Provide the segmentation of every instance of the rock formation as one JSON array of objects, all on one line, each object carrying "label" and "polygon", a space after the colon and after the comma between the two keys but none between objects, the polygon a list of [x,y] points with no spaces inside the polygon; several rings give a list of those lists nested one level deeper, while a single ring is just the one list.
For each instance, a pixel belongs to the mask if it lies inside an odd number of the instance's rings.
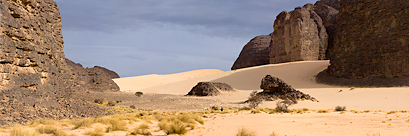
[{"label": "rock formation", "polygon": [[372,86],[394,86],[409,85],[409,41],[409,29],[408,25],[409,11],[409,1],[369,0],[365,1],[359,0],[342,0],[339,13],[338,26],[335,32],[335,36],[334,47],[330,49],[330,54],[329,56],[331,65],[324,71],[319,74],[317,78],[320,82],[345,85]]},{"label": "rock formation", "polygon": [[88,68],[84,68],[81,64],[77,63],[74,62],[68,59],[64,59],[72,68],[74,73],[78,78],[76,79],[80,82],[78,82],[78,85],[84,87],[88,91],[108,92],[115,91],[113,92],[118,91],[120,90],[118,85],[112,80],[110,74],[105,71],[118,75],[114,72],[105,68],[100,67]]},{"label": "rock formation", "polygon": [[305,6],[295,8],[295,10],[290,12],[282,11],[276,18],[274,25],[274,31],[272,35],[272,42],[270,48],[270,63],[274,64],[278,63],[295,61],[312,60],[317,60],[324,59],[328,43],[327,41],[328,36],[325,28],[322,22],[322,20],[314,10],[314,5],[310,4],[306,4]]},{"label": "rock formation", "polygon": [[273,77],[271,75],[267,75],[262,79],[260,87],[264,91],[260,93],[263,94],[267,95],[271,97],[272,96],[277,98],[284,99],[297,100],[302,99],[314,101],[318,101],[315,98],[310,96],[311,95],[305,94],[303,93],[298,90],[295,89],[289,85],[279,78]]},{"label": "rock formation", "polygon": [[215,82],[199,82],[196,86],[191,89],[191,91],[186,95],[204,96],[216,96],[220,94],[222,93],[220,92],[225,92],[234,91],[234,89],[229,85],[225,83]]},{"label": "rock formation", "polygon": [[263,65],[265,64],[269,64],[269,48],[271,41],[271,36],[269,35],[261,35],[255,37],[248,42],[243,48],[239,56],[234,63],[231,69],[232,70],[249,67]]},{"label": "rock formation", "polygon": [[[232,67],[232,70],[242,68],[267,64],[271,64],[295,61],[310,60],[320,60],[327,59],[328,49],[333,47],[334,35],[337,24],[339,4],[340,0],[322,0],[317,2],[313,5],[311,4],[307,4],[302,7],[298,7],[289,12],[284,11],[279,14],[274,22],[274,32],[270,34],[271,40],[265,40],[266,36],[259,36],[253,39],[244,47],[236,61]],[[267,50],[266,48],[267,44],[269,44]]]},{"label": "rock formation", "polygon": [[108,69],[104,67],[98,66],[94,66],[93,68],[102,70],[103,71],[108,74],[109,74],[111,79],[120,78],[120,76],[114,71]]},{"label": "rock formation", "polygon": [[79,117],[85,117],[105,114],[104,109],[76,97],[88,88],[82,86],[78,76],[73,72],[73,68],[65,62],[65,56],[63,50],[62,27],[60,13],[56,3],[52,0],[0,0],[1,7],[0,60],[0,125],[15,123],[22,123],[37,118],[52,118],[57,119]]}]

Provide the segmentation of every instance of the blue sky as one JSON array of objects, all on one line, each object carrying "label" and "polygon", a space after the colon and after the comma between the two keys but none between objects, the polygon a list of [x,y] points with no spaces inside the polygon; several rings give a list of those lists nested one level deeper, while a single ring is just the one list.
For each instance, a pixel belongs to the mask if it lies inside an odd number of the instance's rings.
[{"label": "blue sky", "polygon": [[115,71],[122,77],[136,76],[150,74],[167,74],[200,69],[217,69],[228,71],[244,46],[249,40],[258,35],[267,35],[273,31],[272,25],[276,16],[282,11],[290,11],[298,6],[302,6],[307,3],[315,3],[315,0],[259,0],[255,1],[243,0],[201,0],[81,0],[55,0],[60,8],[63,23],[64,49],[66,57],[86,67],[102,66]]}]

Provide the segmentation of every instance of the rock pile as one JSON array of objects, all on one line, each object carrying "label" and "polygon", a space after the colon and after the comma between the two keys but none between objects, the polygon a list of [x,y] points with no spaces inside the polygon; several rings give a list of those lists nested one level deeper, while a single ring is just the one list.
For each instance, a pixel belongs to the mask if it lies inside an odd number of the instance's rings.
[{"label": "rock pile", "polygon": [[220,94],[222,93],[220,92],[225,92],[234,91],[234,89],[229,85],[225,83],[215,82],[199,82],[196,86],[195,85],[187,95],[204,96],[216,96]]},{"label": "rock pile", "polygon": [[295,89],[289,85],[279,78],[273,77],[271,75],[267,75],[262,79],[261,83],[260,88],[263,89],[263,92],[261,92],[257,95],[266,95],[271,98],[276,99],[281,99],[285,100],[287,99],[295,101],[302,99],[306,100],[317,101],[315,98],[310,96],[311,95],[305,94],[303,93],[298,90]]},{"label": "rock pile", "polygon": [[324,83],[345,85],[362,86],[404,86],[409,85],[409,35],[408,37],[409,29],[408,25],[409,11],[409,1],[369,0],[365,1],[359,0],[342,0],[339,12],[338,26],[335,32],[335,36],[334,47],[329,49],[329,57],[331,65],[317,76],[317,80]]},{"label": "rock pile", "polygon": [[77,85],[84,87],[88,91],[109,92],[116,92],[120,90],[119,86],[112,80],[110,74],[106,72],[107,71],[111,73],[111,74],[115,74],[118,75],[116,73],[105,68],[100,67],[88,68],[84,68],[81,64],[77,63],[74,62],[68,59],[65,59],[68,65],[69,64],[72,68],[74,73],[73,74],[77,76]]}]

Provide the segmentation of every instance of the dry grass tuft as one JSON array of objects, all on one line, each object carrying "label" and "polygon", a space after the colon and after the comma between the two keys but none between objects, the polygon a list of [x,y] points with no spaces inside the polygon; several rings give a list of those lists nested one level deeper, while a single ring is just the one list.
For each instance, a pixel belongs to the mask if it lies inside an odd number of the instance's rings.
[{"label": "dry grass tuft", "polygon": [[244,128],[240,128],[242,129],[239,129],[237,134],[235,135],[238,136],[256,136],[256,132],[255,131],[251,131],[251,130]]},{"label": "dry grass tuft", "polygon": [[186,133],[187,133],[187,129],[186,128],[187,126],[182,122],[178,120],[172,120],[174,121],[165,120],[167,121],[162,121],[157,125],[159,126],[161,130],[163,130],[168,134],[182,134],[182,135]]},{"label": "dry grass tuft", "polygon": [[318,110],[318,113],[331,113],[331,110],[327,109],[322,109]]},{"label": "dry grass tuft", "polygon": [[133,135],[152,135],[150,131],[149,133],[150,126],[149,128],[149,125],[145,124],[143,124],[139,125],[140,126],[134,128],[131,132],[130,134]]},{"label": "dry grass tuft", "polygon": [[104,128],[100,127],[101,128],[95,128],[94,130],[86,131],[85,133],[86,135],[95,136],[104,136],[105,135],[104,131],[105,133]]},{"label": "dry grass tuft", "polygon": [[67,133],[59,128],[55,126],[52,126],[48,125],[46,126],[42,126],[36,129],[36,130],[42,134],[51,134],[55,136],[67,136]]},{"label": "dry grass tuft", "polygon": [[48,119],[40,118],[41,119],[37,119],[29,122],[27,124],[32,126],[36,126],[40,124],[47,125],[53,125],[57,124],[57,121],[56,121],[52,119]]},{"label": "dry grass tuft", "polygon": [[14,127],[13,125],[11,132],[10,131],[10,136],[36,136],[40,135],[37,131],[33,129],[25,128],[21,125],[15,125]]},{"label": "dry grass tuft", "polygon": [[86,118],[84,119],[79,119],[71,120],[71,124],[75,125],[74,126],[74,128],[72,129],[85,128],[89,127],[94,123],[95,119],[91,118]]},{"label": "dry grass tuft", "polygon": [[277,133],[273,132],[271,132],[273,133],[268,136],[279,136]]}]

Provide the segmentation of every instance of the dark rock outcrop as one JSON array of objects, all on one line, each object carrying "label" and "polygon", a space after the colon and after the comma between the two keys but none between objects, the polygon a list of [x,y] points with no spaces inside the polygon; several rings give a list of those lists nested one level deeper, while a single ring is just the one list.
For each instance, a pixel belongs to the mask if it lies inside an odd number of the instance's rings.
[{"label": "dark rock outcrop", "polygon": [[216,96],[220,94],[222,93],[220,92],[225,92],[234,91],[234,89],[229,85],[225,83],[215,82],[199,82],[196,86],[191,89],[191,91],[186,95],[204,96]]},{"label": "dark rock outcrop", "polygon": [[331,65],[317,76],[318,81],[325,83],[346,85],[367,86],[398,86],[409,85],[409,41],[409,29],[408,25],[409,11],[409,1],[369,0],[365,1],[359,0],[341,0],[340,9],[338,22],[338,26],[335,32],[335,36],[334,47],[330,49],[329,57]]},{"label": "dark rock outcrop", "polygon": [[52,0],[0,0],[1,9],[0,56],[0,125],[4,125],[14,123],[22,123],[37,118],[49,118],[58,119],[80,117],[87,117],[100,115],[106,113],[104,109],[77,97],[87,89],[83,86],[81,86],[77,76],[73,70],[65,61],[65,56],[63,50],[62,27],[60,13],[56,3]]},{"label": "dark rock outcrop", "polygon": [[315,98],[310,96],[311,95],[305,94],[303,93],[298,90],[295,89],[289,85],[279,78],[273,77],[271,75],[267,75],[262,79],[260,87],[264,91],[258,94],[261,94],[266,95],[270,97],[284,99],[284,100],[287,99],[295,101],[301,99],[309,100],[313,101],[317,101]]},{"label": "dark rock outcrop", "polygon": [[105,71],[104,72],[109,74],[111,79],[120,78],[120,76],[114,71],[108,69],[104,67],[99,66],[95,66],[92,68],[103,70],[101,71]]},{"label": "dark rock outcrop", "polygon": [[314,10],[314,5],[310,4],[306,4],[305,6],[295,8],[294,11],[288,12],[284,11],[279,14],[276,18],[274,25],[274,31],[272,34],[272,42],[270,46],[270,63],[273,64],[278,63],[295,61],[312,60],[318,60],[325,59],[325,55],[328,43],[328,36],[325,28],[323,24],[322,20]]},{"label": "dark rock outcrop", "polygon": [[88,91],[109,92],[115,92],[120,90],[119,86],[112,80],[108,72],[107,74],[103,69],[97,67],[91,68],[84,68],[81,64],[77,63],[74,62],[66,58],[65,60],[72,68],[74,73],[77,77],[77,79],[78,85],[84,87]]},{"label": "dark rock outcrop", "polygon": [[[312,60],[319,60],[328,59],[328,48],[332,48],[334,44],[334,35],[336,30],[338,15],[340,4],[340,0],[319,0],[314,5],[310,4],[307,4],[302,7],[298,7],[289,12],[284,11],[279,14],[274,22],[274,32],[270,34],[272,40],[254,40],[266,37],[257,37],[253,39],[244,47],[236,61],[231,68],[232,70],[242,68],[267,64],[271,64],[295,61]],[[265,49],[265,45],[270,41],[269,49]],[[261,41],[259,42],[253,42],[255,41]]]},{"label": "dark rock outcrop", "polygon": [[239,56],[234,63],[231,69],[232,70],[249,67],[262,65],[269,64],[269,48],[271,41],[271,36],[269,35],[261,35],[255,37],[248,42],[243,48]]}]

